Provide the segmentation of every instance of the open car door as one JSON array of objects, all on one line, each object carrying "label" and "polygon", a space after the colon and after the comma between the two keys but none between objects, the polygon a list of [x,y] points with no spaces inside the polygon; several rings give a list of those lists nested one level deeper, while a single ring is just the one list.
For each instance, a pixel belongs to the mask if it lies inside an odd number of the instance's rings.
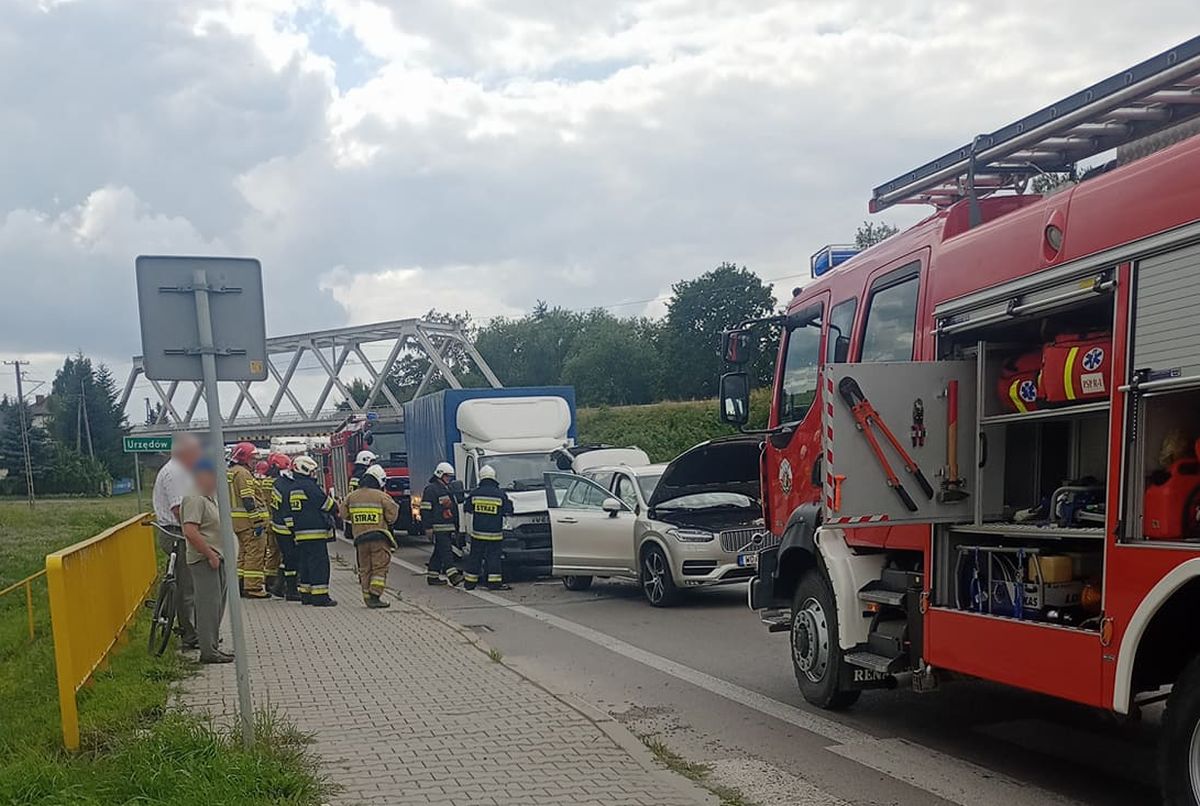
[{"label": "open car door", "polygon": [[829,364],[824,369],[823,429],[825,456],[825,476],[823,486],[824,523],[848,525],[888,522],[934,523],[971,521],[974,508],[978,435],[976,407],[976,363],[972,361]]},{"label": "open car door", "polygon": [[586,478],[570,473],[545,473],[545,482],[550,519],[554,575],[596,575],[607,576],[630,573],[635,566],[634,549],[635,514],[628,507],[605,488]]}]

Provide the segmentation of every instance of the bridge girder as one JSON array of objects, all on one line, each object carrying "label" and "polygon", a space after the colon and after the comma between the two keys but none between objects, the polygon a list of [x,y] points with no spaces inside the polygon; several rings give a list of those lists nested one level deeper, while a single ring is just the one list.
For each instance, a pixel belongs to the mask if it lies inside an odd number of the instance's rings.
[{"label": "bridge girder", "polygon": [[[435,374],[440,374],[453,389],[463,385],[447,361],[448,350],[460,345],[493,388],[503,386],[477,350],[464,329],[456,324],[413,318],[269,338],[267,342],[267,369],[276,387],[269,401],[260,400],[265,384],[246,382],[220,384],[237,395],[223,422],[227,440],[243,439],[264,440],[274,435],[311,436],[330,433],[351,413],[374,411],[402,418],[402,402],[386,382],[405,350],[416,350],[431,362],[413,396],[422,394]],[[133,434],[158,435],[207,429],[207,421],[195,417],[203,396],[202,383],[149,381],[161,407],[155,422],[132,427]],[[326,377],[318,395],[312,401],[304,401],[295,381],[302,357],[311,354]],[[366,373],[371,386],[366,401],[361,405],[355,401],[342,375],[351,356]],[[139,376],[145,375],[142,356],[135,356],[120,399],[121,410],[127,405]],[[391,348],[380,367],[366,356],[365,346],[389,343]],[[176,397],[181,387],[192,385],[185,409],[180,410]],[[325,405],[335,392],[344,408]],[[285,398],[293,411],[280,410]],[[250,413],[241,412],[248,405]]]}]

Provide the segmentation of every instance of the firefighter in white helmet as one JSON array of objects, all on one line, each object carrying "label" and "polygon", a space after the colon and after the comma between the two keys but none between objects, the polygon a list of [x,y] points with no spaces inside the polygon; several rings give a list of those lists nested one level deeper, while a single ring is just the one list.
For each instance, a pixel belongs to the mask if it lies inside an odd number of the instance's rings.
[{"label": "firefighter in white helmet", "polygon": [[461,581],[461,572],[457,569],[453,548],[454,539],[459,529],[458,504],[450,484],[455,472],[453,466],[446,462],[440,462],[422,493],[420,507],[424,526],[433,534],[434,548],[427,566],[427,584],[432,585],[449,584],[456,585]]},{"label": "firefighter in white helmet", "polygon": [[396,545],[392,529],[400,514],[399,506],[382,488],[386,478],[385,470],[376,464],[367,468],[362,477],[358,488],[349,494],[340,507],[340,513],[348,534],[356,548],[358,570],[365,604],[369,609],[385,608],[390,605],[380,597],[384,594],[392,552]]},{"label": "firefighter in white helmet", "polygon": [[504,518],[513,513],[513,505],[506,493],[498,484],[496,471],[489,465],[485,465],[479,469],[479,485],[466,496],[465,512],[472,515],[470,529],[471,547],[467,559],[465,577],[467,589],[473,589],[480,581],[486,571],[486,585],[493,590],[508,590],[509,586],[504,583],[501,569],[503,529]]},{"label": "firefighter in white helmet", "polygon": [[354,491],[359,485],[361,479],[366,470],[378,461],[378,455],[369,450],[364,449],[358,452],[355,459],[355,464],[353,473],[348,483],[349,491]]},{"label": "firefighter in white helmet", "polygon": [[338,604],[329,595],[330,566],[327,545],[332,538],[332,514],[336,501],[317,483],[318,463],[310,457],[300,456],[293,461],[293,483],[289,491],[289,509],[292,521],[295,550],[298,560],[298,586],[302,604],[326,607]]}]

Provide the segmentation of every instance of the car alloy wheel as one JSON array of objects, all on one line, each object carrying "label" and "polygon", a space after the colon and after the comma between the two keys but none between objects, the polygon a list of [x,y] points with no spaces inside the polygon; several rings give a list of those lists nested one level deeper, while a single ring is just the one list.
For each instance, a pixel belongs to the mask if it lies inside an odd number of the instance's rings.
[{"label": "car alloy wheel", "polygon": [[794,660],[797,668],[813,683],[820,683],[824,678],[830,665],[830,638],[827,618],[822,605],[814,598],[810,597],[804,601],[800,608],[795,614],[792,625],[793,639],[792,643]]},{"label": "car alloy wheel", "polygon": [[666,573],[663,555],[658,551],[651,550],[646,553],[643,559],[644,570],[642,583],[647,599],[653,604],[659,604],[664,599],[666,592],[664,577]]}]

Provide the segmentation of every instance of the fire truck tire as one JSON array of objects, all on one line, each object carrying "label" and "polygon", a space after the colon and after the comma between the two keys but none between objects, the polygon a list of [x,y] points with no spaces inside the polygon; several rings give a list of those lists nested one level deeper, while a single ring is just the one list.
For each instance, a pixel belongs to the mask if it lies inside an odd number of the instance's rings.
[{"label": "fire truck tire", "polygon": [[1164,806],[1196,806],[1200,801],[1200,657],[1192,658],[1176,681],[1167,702],[1160,739],[1159,756],[1159,767]]},{"label": "fire truck tire", "polygon": [[836,608],[830,583],[821,569],[815,567],[805,573],[797,586],[793,601],[790,635],[791,657],[795,676],[802,695],[810,703],[826,710],[838,710],[851,707],[858,699],[862,691],[840,689],[840,682],[843,678],[843,652],[840,648]]}]

